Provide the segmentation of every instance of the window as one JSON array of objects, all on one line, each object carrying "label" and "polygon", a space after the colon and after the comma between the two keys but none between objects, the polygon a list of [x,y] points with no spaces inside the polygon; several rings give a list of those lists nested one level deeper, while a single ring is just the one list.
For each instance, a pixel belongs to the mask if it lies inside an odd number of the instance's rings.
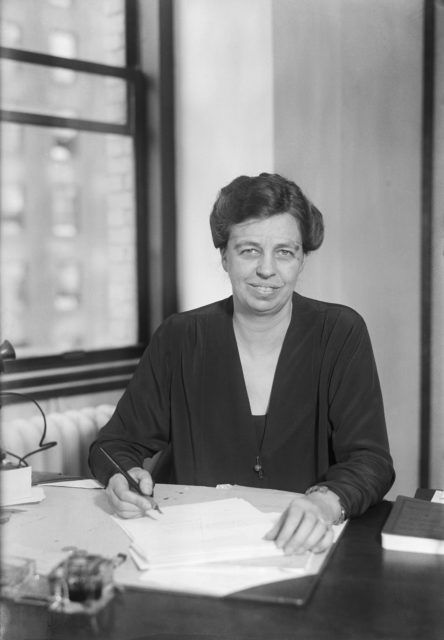
[{"label": "window", "polygon": [[128,379],[148,337],[148,311],[138,292],[147,290],[148,277],[136,245],[146,236],[146,219],[140,213],[145,201],[135,178],[144,161],[139,142],[143,118],[141,103],[141,72],[137,69],[132,40],[136,38],[133,0],[63,0],[3,0],[0,25],[4,46],[0,48],[1,106],[0,157],[1,185],[0,248],[1,340],[8,339],[15,347],[17,360],[8,364],[3,386],[6,390],[25,389],[39,395],[119,387]]}]

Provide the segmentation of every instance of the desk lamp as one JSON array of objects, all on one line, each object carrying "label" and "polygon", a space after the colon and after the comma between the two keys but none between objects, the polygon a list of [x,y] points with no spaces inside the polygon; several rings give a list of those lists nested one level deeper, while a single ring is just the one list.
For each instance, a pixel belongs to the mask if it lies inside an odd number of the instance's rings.
[{"label": "desk lamp", "polygon": [[[4,340],[0,345],[0,371],[4,372],[5,370],[4,360],[12,360],[16,358],[16,354],[14,349],[12,345],[8,340]],[[6,454],[0,446],[0,464],[5,460]]]},{"label": "desk lamp", "polygon": [[[37,401],[25,394],[11,391],[6,391],[4,392],[0,390],[0,399],[4,397],[10,397],[21,398],[34,404],[41,414],[43,422],[43,429],[38,448],[22,456],[17,455],[9,451],[4,451],[0,445],[0,464],[5,465],[7,454],[18,460],[18,466],[29,466],[25,459],[41,451],[44,451],[52,447],[57,445],[57,442],[44,442],[46,436],[47,426],[45,413]],[[0,345],[0,373],[5,372],[5,361],[16,359],[16,354],[14,348],[8,340],[4,340]]]},{"label": "desk lamp", "polygon": [[[14,456],[0,447],[0,470],[2,489],[1,504],[13,503],[22,501],[31,495],[31,481],[32,483],[31,468],[27,465],[24,467],[11,463],[7,458],[7,454]],[[0,371],[5,372],[4,360],[15,359],[16,355],[13,347],[9,341],[5,340],[0,346]]]},{"label": "desk lamp", "polygon": [[0,371],[5,372],[4,360],[12,360],[16,358],[16,354],[14,349],[12,345],[8,340],[4,340],[0,345]]}]

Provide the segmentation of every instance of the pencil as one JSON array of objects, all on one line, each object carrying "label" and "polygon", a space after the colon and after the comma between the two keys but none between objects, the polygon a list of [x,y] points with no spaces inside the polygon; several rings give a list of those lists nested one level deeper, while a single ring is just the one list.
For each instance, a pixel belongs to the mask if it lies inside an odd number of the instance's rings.
[{"label": "pencil", "polygon": [[140,495],[148,500],[151,504],[153,509],[159,511],[157,512],[162,513],[157,503],[153,497],[147,495],[142,492],[138,483],[127,471],[123,469],[119,463],[101,446],[98,446],[99,450],[103,453],[116,469],[116,470],[124,476],[128,483],[130,487],[134,490]]}]

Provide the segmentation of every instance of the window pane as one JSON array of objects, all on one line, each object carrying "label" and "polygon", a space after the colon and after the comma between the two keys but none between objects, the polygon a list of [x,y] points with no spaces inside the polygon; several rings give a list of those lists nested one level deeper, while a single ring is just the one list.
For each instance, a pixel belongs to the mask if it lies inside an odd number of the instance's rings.
[{"label": "window pane", "polygon": [[0,282],[2,339],[9,339],[15,346],[19,357],[80,349],[112,348],[137,343],[137,308],[135,218],[132,141],[129,137],[3,123],[0,130],[1,158],[1,203],[0,236],[1,276]]},{"label": "window pane", "polygon": [[[68,58],[75,57],[85,60],[118,66],[125,65],[125,29],[124,0],[1,0],[2,8],[0,19],[3,46],[50,54]],[[68,42],[71,37],[72,43]]]},{"label": "window pane", "polygon": [[3,58],[0,62],[1,94],[1,105],[3,109],[23,112],[70,117],[116,124],[126,124],[126,83],[123,79],[69,70],[19,62]]}]

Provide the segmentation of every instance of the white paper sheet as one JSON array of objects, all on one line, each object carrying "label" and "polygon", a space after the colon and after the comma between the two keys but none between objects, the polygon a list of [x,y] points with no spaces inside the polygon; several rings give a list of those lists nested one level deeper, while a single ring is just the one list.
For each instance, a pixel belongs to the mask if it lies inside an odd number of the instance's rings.
[{"label": "white paper sheet", "polygon": [[6,500],[1,502],[1,506],[4,507],[41,502],[45,498],[45,494],[42,488],[34,486],[31,488],[31,492],[30,496],[24,497],[20,499],[16,499],[11,502]]},{"label": "white paper sheet", "polygon": [[170,591],[176,591],[222,597],[243,590],[265,584],[286,580],[317,572],[310,569],[310,561],[314,554],[304,554],[300,556],[287,557],[283,556],[288,566],[280,566],[273,557],[276,566],[268,564],[253,566],[246,565],[239,561],[232,563],[228,562],[217,565],[199,565],[191,567],[182,566],[169,569],[157,569],[145,571],[141,574],[141,582],[145,587]]},{"label": "white paper sheet", "polygon": [[[133,542],[129,550],[133,561],[140,571],[139,586],[143,588],[208,595],[220,597],[261,585],[315,574],[319,572],[329,551],[317,554],[311,552],[287,556],[270,541],[263,540],[263,536],[272,526],[280,514],[269,512],[270,503],[258,509],[242,498],[237,497],[168,506],[160,499],[163,516],[154,512],[152,518],[145,517],[133,520],[124,520],[114,517],[115,522],[128,533]],[[115,579],[120,584],[135,585],[133,577],[123,565],[116,570]],[[334,541],[338,539],[347,523],[333,527]],[[266,507],[265,514],[261,509]]]},{"label": "white paper sheet", "polygon": [[71,488],[88,489],[103,489],[103,485],[94,479],[82,479],[80,480],[71,480],[48,482],[42,483],[42,486],[50,486]]},{"label": "white paper sheet", "polygon": [[144,558],[152,569],[176,566],[195,565],[218,561],[228,561],[266,557],[282,557],[282,552],[270,541],[264,540],[265,533],[272,527],[278,516],[277,514],[263,513],[241,498],[230,499],[167,507],[162,506],[163,515],[155,513],[152,517],[147,517],[130,520],[114,519],[128,534],[132,540],[132,546],[140,558]]}]

